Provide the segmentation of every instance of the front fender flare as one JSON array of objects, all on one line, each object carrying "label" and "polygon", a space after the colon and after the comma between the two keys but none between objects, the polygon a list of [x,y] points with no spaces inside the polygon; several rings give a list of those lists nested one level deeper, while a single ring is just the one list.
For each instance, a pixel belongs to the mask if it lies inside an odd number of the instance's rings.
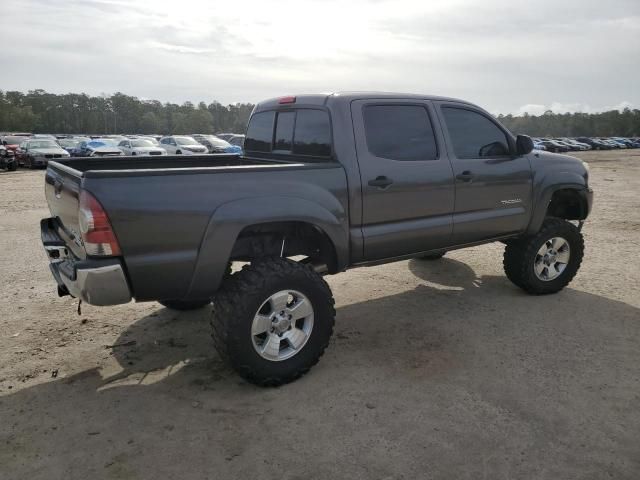
[{"label": "front fender flare", "polygon": [[535,200],[533,204],[534,208],[531,220],[527,229],[527,234],[533,234],[539,231],[545,219],[548,207],[555,192],[559,190],[568,189],[576,190],[582,195],[584,195],[588,205],[588,210],[592,206],[589,199],[590,191],[583,176],[579,174],[570,172],[562,172],[544,177],[534,189]]}]

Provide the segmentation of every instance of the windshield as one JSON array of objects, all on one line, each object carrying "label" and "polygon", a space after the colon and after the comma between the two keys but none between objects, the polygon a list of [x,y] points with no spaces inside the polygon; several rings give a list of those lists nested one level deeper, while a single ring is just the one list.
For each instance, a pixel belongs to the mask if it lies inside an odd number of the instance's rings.
[{"label": "windshield", "polygon": [[46,148],[60,148],[58,144],[51,140],[38,140],[36,141],[31,141],[27,143],[27,147],[31,149]]},{"label": "windshield", "polygon": [[132,147],[151,147],[154,145],[148,140],[136,139],[138,140],[131,140],[131,143]]},{"label": "windshield", "polygon": [[180,145],[200,145],[196,140],[190,137],[174,137],[177,144]]}]

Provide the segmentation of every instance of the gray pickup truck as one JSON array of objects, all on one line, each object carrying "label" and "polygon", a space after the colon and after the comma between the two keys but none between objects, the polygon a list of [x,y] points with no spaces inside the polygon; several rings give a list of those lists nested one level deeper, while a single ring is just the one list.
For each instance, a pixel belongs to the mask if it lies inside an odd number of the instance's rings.
[{"label": "gray pickup truck", "polygon": [[[497,241],[505,243],[504,270],[514,284],[532,294],[557,293],[575,276],[583,256],[582,223],[593,205],[587,165],[579,159],[534,150],[530,137],[513,135],[482,108],[461,100],[423,95],[372,93],[339,93],[277,98],[257,104],[248,125],[243,155],[86,158],[49,162],[46,174],[46,196],[52,216],[41,221],[42,239],[60,295],[71,295],[93,305],[111,305],[137,301],[157,301],[169,308],[181,310],[201,308],[212,303],[213,340],[218,352],[245,378],[260,385],[277,385],[297,379],[316,363],[329,343],[334,323],[334,300],[323,275],[358,267],[412,258],[437,259],[450,250]],[[231,274],[231,262],[247,262],[241,271]]]}]

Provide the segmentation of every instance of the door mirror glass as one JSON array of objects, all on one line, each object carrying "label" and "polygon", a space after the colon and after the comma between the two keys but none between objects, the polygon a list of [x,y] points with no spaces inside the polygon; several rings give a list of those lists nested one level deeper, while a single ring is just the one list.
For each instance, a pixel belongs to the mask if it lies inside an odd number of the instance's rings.
[{"label": "door mirror glass", "polygon": [[516,142],[516,149],[518,155],[525,155],[529,153],[533,150],[534,146],[532,139],[526,135],[517,135]]}]

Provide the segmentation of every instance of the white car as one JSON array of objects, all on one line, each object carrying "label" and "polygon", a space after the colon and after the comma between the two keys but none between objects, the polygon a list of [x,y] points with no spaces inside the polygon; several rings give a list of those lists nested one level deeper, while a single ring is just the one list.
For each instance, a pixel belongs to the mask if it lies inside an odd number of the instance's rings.
[{"label": "white car", "polygon": [[136,139],[126,139],[119,142],[117,147],[126,155],[140,156],[159,155],[167,155],[167,151],[163,148],[156,146],[150,141],[146,139],[138,138]]},{"label": "white car", "polygon": [[174,154],[178,155],[182,154],[189,155],[199,155],[208,153],[208,149],[193,138],[188,136],[170,136],[160,139],[160,146],[165,149],[170,154]]}]

